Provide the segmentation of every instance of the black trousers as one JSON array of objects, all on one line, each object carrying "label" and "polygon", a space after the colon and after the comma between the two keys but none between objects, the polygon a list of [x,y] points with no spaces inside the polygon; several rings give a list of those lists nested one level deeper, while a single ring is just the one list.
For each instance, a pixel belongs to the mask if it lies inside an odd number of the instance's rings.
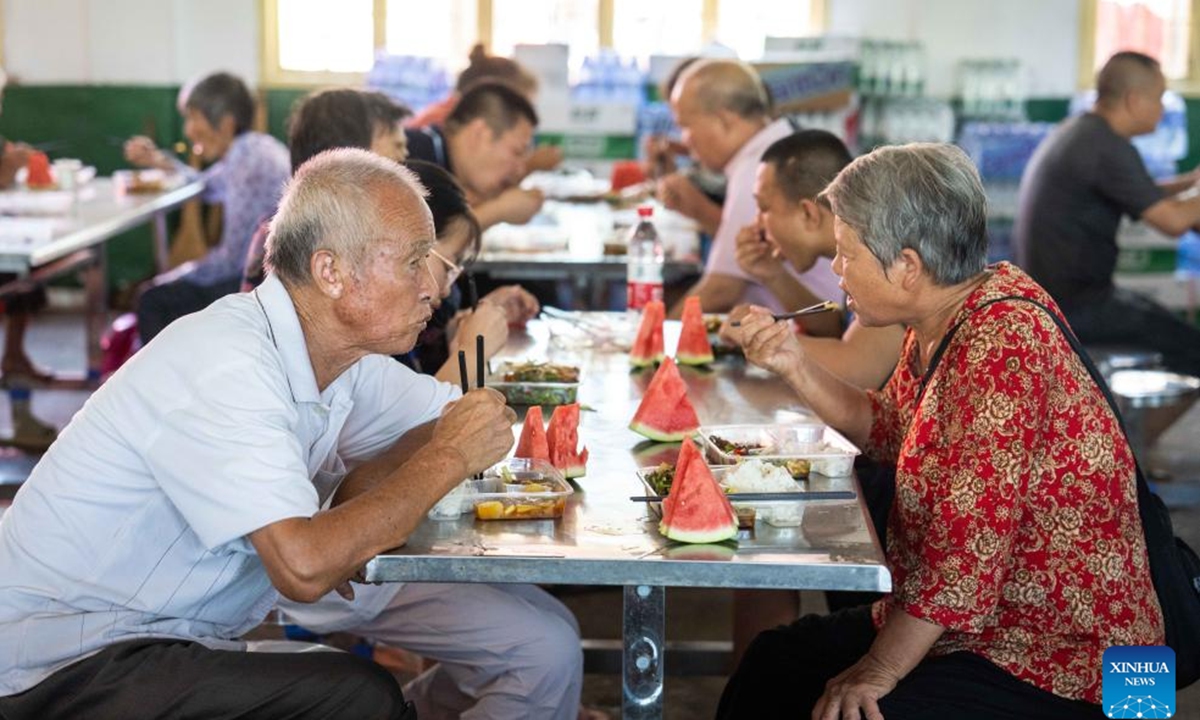
[{"label": "black trousers", "polygon": [[201,310],[222,297],[238,292],[241,286],[241,278],[210,285],[198,285],[182,279],[149,288],[142,293],[138,302],[137,313],[138,329],[143,345],[149,342],[170,323],[179,318]]},{"label": "black trousers", "polygon": [[211,650],[199,644],[182,641],[137,640],[113,645],[93,656],[58,671],[28,691],[0,699],[0,717],[4,720],[148,720],[152,718],[230,720],[234,718],[293,720],[416,720],[415,710],[405,702],[400,688],[388,671],[364,658],[341,652],[261,653]]},{"label": "black trousers", "polygon": [[1061,306],[1070,325],[1083,344],[1107,344],[1146,347],[1162,353],[1166,367],[1175,372],[1200,377],[1200,328],[1189,324],[1145,295],[1118,288],[1111,295],[1093,302]]},{"label": "black trousers", "polygon": [[[716,714],[719,720],[768,720],[772,718],[807,720],[824,691],[826,682],[854,664],[867,652],[876,635],[866,606],[822,616],[808,615],[790,625],[761,633],[750,646],[725,689]],[[1018,679],[978,655],[962,652],[924,660],[878,703],[886,720],[1049,720],[1098,719],[1104,716],[1099,706],[1061,698]]]}]

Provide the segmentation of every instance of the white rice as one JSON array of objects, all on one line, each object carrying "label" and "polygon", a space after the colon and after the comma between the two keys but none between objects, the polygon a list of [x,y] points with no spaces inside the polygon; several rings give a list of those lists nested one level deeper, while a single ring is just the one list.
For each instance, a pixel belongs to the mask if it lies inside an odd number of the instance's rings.
[{"label": "white rice", "polygon": [[740,463],[724,477],[724,485],[733,492],[784,492],[797,491],[801,488],[785,469],[777,465],[757,460],[748,460]]}]

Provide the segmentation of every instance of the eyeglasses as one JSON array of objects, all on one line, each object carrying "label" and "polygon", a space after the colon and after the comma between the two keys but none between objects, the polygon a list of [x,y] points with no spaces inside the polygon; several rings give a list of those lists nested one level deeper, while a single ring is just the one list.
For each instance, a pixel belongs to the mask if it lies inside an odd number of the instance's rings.
[{"label": "eyeglasses", "polygon": [[430,255],[436,258],[446,266],[447,270],[446,282],[447,286],[452,285],[464,271],[464,266],[457,264],[431,248],[429,251]]}]

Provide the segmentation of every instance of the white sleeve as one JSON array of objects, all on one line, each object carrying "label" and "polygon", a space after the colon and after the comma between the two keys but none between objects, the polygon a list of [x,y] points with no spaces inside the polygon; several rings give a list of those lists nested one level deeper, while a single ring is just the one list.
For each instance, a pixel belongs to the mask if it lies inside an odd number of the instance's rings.
[{"label": "white sleeve", "polygon": [[[144,461],[172,503],[209,550],[280,520],[295,517],[310,517],[318,511],[318,495],[310,480],[304,453],[295,431],[296,413],[285,379],[260,362],[225,364],[189,382],[163,411],[145,445]],[[217,387],[231,391],[214,392]]]},{"label": "white sleeve", "polygon": [[361,359],[355,369],[358,373],[353,392],[353,407],[339,437],[338,454],[348,466],[371,458],[389,447],[404,433],[439,417],[445,404],[461,396],[461,390],[452,384],[440,382],[431,376],[419,374],[389,356],[374,355]]}]

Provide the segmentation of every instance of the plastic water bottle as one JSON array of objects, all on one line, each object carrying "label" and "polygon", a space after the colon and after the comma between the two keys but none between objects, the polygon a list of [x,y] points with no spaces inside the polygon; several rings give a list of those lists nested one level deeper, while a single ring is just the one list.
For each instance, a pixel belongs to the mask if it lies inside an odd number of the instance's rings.
[{"label": "plastic water bottle", "polygon": [[646,206],[638,208],[639,222],[629,236],[627,255],[627,309],[640,311],[651,300],[663,300],[663,277],[664,255],[663,245],[651,219],[654,208]]}]

